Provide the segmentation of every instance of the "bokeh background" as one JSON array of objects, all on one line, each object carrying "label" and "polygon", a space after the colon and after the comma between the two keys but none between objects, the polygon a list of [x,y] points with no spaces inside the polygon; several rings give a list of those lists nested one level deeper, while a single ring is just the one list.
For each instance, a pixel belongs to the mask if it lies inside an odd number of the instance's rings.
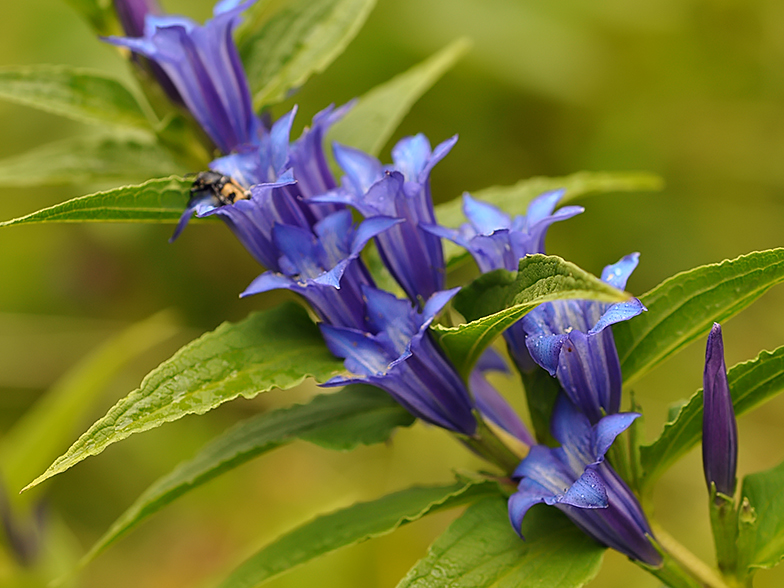
[{"label": "bokeh background", "polygon": [[[458,146],[433,172],[433,193],[440,202],[469,191],[537,175],[563,175],[582,170],[650,170],[664,177],[667,188],[657,193],[607,195],[584,198],[585,214],[552,228],[547,249],[595,273],[628,252],[641,251],[641,263],[627,288],[641,294],[677,271],[784,244],[784,6],[776,0],[550,0],[379,0],[370,20],[342,57],[272,114],[300,105],[295,133],[326,103],[342,103],[401,72],[461,35],[473,39],[473,50],[415,106],[394,138],[422,131],[435,143],[459,132]],[[261,297],[239,300],[236,296],[260,270],[221,224],[193,225],[175,245],[167,244],[172,226],[126,225],[43,225],[0,228],[0,432],[4,433],[86,354],[126,326],[164,309],[172,309],[182,327],[178,335],[138,357],[114,378],[59,452],[180,345],[225,320],[238,320],[271,302]],[[399,432],[390,444],[339,455],[299,442],[230,472],[171,505],[100,556],[73,583],[82,587],[166,587],[211,586],[251,552],[291,527],[317,514],[418,483],[447,482],[455,469],[478,467],[465,451],[440,431],[419,425]],[[239,418],[313,395],[314,385],[231,403],[203,417],[190,417],[120,443],[48,483],[37,496],[46,502],[46,560],[52,572],[67,568],[149,484]],[[4,5],[0,65],[50,63],[93,67],[130,80],[125,63],[113,48],[101,43],[62,0],[29,0]],[[392,587],[457,513],[429,517],[389,536],[334,553],[270,582],[269,587]],[[656,518],[697,555],[712,561],[704,483],[697,449],[661,480],[655,500]],[[669,406],[700,388],[704,347],[699,342],[658,368],[636,385],[650,439],[660,430]],[[779,287],[725,325],[726,359],[729,366],[784,343],[784,291]],[[9,157],[54,140],[97,132],[95,128],[0,101],[0,157]],[[774,466],[784,460],[784,399],[740,419],[740,475]],[[3,221],[109,185],[0,189]],[[655,587],[658,583],[617,554],[607,553],[605,566],[591,587]],[[20,574],[7,553],[0,555],[0,585],[41,585],[34,573]],[[206,19],[212,9],[209,0],[162,2],[167,10]],[[782,586],[784,574],[778,570],[758,574],[757,587]],[[519,402],[517,382],[497,380]]]}]

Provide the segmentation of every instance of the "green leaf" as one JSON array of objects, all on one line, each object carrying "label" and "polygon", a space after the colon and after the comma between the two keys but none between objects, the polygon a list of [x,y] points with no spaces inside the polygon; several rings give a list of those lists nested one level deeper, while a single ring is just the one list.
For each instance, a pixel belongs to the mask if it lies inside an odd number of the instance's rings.
[{"label": "green leaf", "polygon": [[[784,462],[772,469],[746,476],[743,481],[741,496],[747,498],[756,515],[754,522],[744,538],[743,546],[745,553],[740,557],[748,566],[749,571],[754,568],[770,568],[778,564],[784,557],[784,491]],[[738,570],[742,573],[747,570]]]},{"label": "green leaf", "polygon": [[0,452],[3,480],[12,495],[17,493],[22,486],[56,457],[62,446],[70,440],[83,419],[94,407],[94,403],[106,386],[119,371],[141,354],[173,336],[179,331],[168,314],[160,313],[144,321],[132,325],[100,346],[76,364],[50,388],[48,392],[4,435]]},{"label": "green leaf", "polygon": [[85,564],[130,529],[180,496],[225,472],[237,467],[253,458],[297,439],[304,439],[330,449],[346,451],[361,445],[367,445],[387,441],[395,428],[412,424],[415,419],[385,392],[371,386],[357,385],[348,387],[336,393],[318,396],[308,404],[295,406],[255,416],[236,425],[209,443],[193,458],[180,464],[170,473],[156,481],[120,517],[82,560],[81,565]]},{"label": "green leaf", "polygon": [[[529,204],[535,198],[545,192],[558,189],[565,189],[566,193],[560,205],[587,194],[596,193],[655,191],[663,189],[663,180],[657,175],[645,172],[588,172],[584,171],[563,177],[538,177],[522,180],[512,186],[494,186],[471,193],[473,197],[500,208],[509,215],[525,215]],[[437,205],[435,211],[439,224],[449,227],[457,227],[466,222],[462,209],[462,198],[457,198],[448,202]]]},{"label": "green leaf", "polygon": [[[644,484],[649,485],[656,479],[673,463],[701,441],[702,433],[703,391],[699,390],[679,412],[674,421],[666,424],[660,437],[649,445],[641,447],[641,461],[644,472]],[[784,390],[784,345],[771,352],[763,351],[755,359],[735,365],[728,372],[728,380],[736,415],[740,416],[774,397]]]},{"label": "green leaf", "polygon": [[333,141],[356,148],[377,156],[416,101],[466,53],[471,44],[467,39],[463,38],[453,42],[427,59],[399,75],[367,92],[344,118],[336,123],[329,132],[327,141],[330,145]]},{"label": "green leaf", "polygon": [[0,68],[0,97],[5,99],[84,122],[151,130],[151,125],[135,97],[122,83],[101,73],[67,66],[36,65],[32,66],[13,66]]},{"label": "green leaf", "polygon": [[320,73],[340,55],[362,26],[375,4],[375,0],[296,0],[288,3],[268,20],[257,32],[243,36],[239,42],[239,51],[246,70],[256,109],[282,101],[295,89],[304,84],[313,74]]},{"label": "green leaf", "polygon": [[0,160],[0,184],[7,186],[32,186],[66,184],[83,184],[96,181],[137,182],[153,177],[167,175],[182,169],[166,150],[154,142],[132,137],[103,136],[73,138],[41,146],[22,154]]},{"label": "green leaf", "polygon": [[419,519],[428,514],[474,501],[480,497],[498,493],[498,485],[488,482],[473,484],[461,482],[452,485],[437,487],[416,487],[391,494],[371,502],[358,503],[339,511],[316,518],[281,537],[252,556],[238,568],[221,584],[221,588],[248,588],[257,586],[269,579],[296,566],[336,549],[390,533],[402,525]]},{"label": "green leaf", "polygon": [[784,248],[752,253],[719,263],[702,266],[674,275],[639,298],[649,310],[631,320],[616,324],[613,329],[625,383],[629,384],[682,348],[707,333],[713,323],[726,321],[784,279]]},{"label": "green leaf", "polygon": [[488,497],[471,506],[431,546],[426,557],[419,561],[396,588],[579,588],[594,578],[599,571],[605,549],[578,529],[558,510],[541,505],[533,507],[526,516],[522,528],[524,540],[517,536],[509,522],[506,503],[501,497]]},{"label": "green leaf", "polygon": [[127,186],[76,198],[9,221],[0,222],[0,227],[21,224],[52,222],[119,222],[176,222],[184,211],[192,181],[187,180],[174,176],[150,180],[141,185]]},{"label": "green leaf", "polygon": [[558,257],[537,254],[527,256],[520,261],[517,273],[499,269],[483,275],[458,293],[454,301],[454,307],[470,322],[454,327],[435,326],[433,330],[440,344],[464,377],[468,375],[477,359],[496,337],[538,305],[550,301],[566,299],[589,299],[612,303],[629,299],[629,295],[609,285],[573,264]]},{"label": "green leaf", "polygon": [[101,453],[105,448],[134,434],[148,430],[191,414],[203,414],[223,403],[239,397],[250,398],[274,388],[287,389],[294,387],[310,376],[322,382],[342,370],[342,363],[328,351],[317,328],[302,307],[290,302],[269,310],[255,313],[237,323],[225,323],[187,345],[145,377],[140,388],[119,401],[40,476],[28,485],[26,489],[68,469],[89,456]]},{"label": "green leaf", "polygon": [[67,0],[65,1],[84,18],[86,19],[96,32],[103,35],[116,34],[120,34],[121,32],[118,21],[110,0]]}]

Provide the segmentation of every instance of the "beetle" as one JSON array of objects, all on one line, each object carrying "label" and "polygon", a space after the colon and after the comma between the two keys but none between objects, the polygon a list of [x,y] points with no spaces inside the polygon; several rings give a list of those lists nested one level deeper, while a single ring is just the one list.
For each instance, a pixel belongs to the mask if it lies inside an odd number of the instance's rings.
[{"label": "beetle", "polygon": [[251,195],[250,191],[244,188],[232,178],[215,171],[210,170],[197,173],[190,190],[190,202],[208,195],[212,197],[221,205],[233,204],[237,200],[249,199]]}]

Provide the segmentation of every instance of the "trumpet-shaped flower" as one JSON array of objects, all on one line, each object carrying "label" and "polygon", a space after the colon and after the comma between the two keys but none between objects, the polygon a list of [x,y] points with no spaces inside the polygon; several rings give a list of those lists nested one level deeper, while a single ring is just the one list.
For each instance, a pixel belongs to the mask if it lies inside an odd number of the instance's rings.
[{"label": "trumpet-shaped flower", "polygon": [[416,311],[407,300],[400,300],[391,294],[373,288],[363,287],[369,328],[364,330],[322,325],[321,329],[330,351],[337,356],[345,359],[344,365],[355,376],[334,378],[324,385],[333,386],[355,383],[368,383],[383,389],[415,416],[433,424],[464,435],[471,435],[475,432],[477,424],[472,411],[474,407],[468,391],[460,376],[449,361],[444,357],[427,331],[436,315],[458,290],[440,291],[428,299],[421,312]]},{"label": "trumpet-shaped flower", "polygon": [[277,264],[278,272],[267,272],[258,277],[240,296],[246,296],[276,289],[289,289],[302,295],[311,305],[322,320],[333,325],[361,329],[368,327],[364,309],[362,287],[373,285],[373,281],[363,264],[358,262],[359,253],[369,240],[398,223],[397,219],[378,217],[366,220],[355,229],[350,211],[345,209],[334,213],[318,222],[312,230],[298,226],[279,224],[272,225],[272,241],[280,257]]},{"label": "trumpet-shaped flower", "polygon": [[565,190],[557,190],[542,194],[531,202],[525,216],[520,215],[513,218],[494,206],[474,199],[467,192],[463,197],[463,211],[469,222],[457,229],[452,229],[439,226],[428,227],[431,232],[448,239],[465,248],[473,256],[482,274],[497,269],[516,271],[520,259],[528,254],[544,253],[544,243],[547,229],[555,222],[567,219],[583,212],[584,208],[576,206],[568,206],[555,211],[555,207],[564,194]]},{"label": "trumpet-shaped flower", "polygon": [[[520,320],[526,335],[526,345],[534,361],[556,377],[568,396],[586,415],[592,423],[597,423],[603,415],[617,413],[620,408],[622,384],[620,364],[612,333],[608,327],[615,323],[630,319],[646,309],[637,298],[625,302],[610,304],[584,300],[558,301],[541,305]],[[629,276],[637,265],[639,256],[636,252],[625,257],[615,264],[605,267],[601,279],[614,287],[623,289]]]},{"label": "trumpet-shaped flower", "polygon": [[552,448],[541,445],[534,446],[512,476],[520,479],[517,492],[511,496],[508,502],[510,521],[519,535],[523,519],[531,506],[541,503],[556,507],[563,512],[583,531],[600,543],[654,567],[662,563],[661,555],[655,546],[651,529],[637,499],[625,483],[605,460],[605,454],[617,436],[631,425],[639,415],[635,413],[620,413],[604,417],[592,427],[587,418],[562,394],[556,404],[552,419],[553,437],[561,443],[561,448]]},{"label": "trumpet-shaped flower", "polygon": [[[528,206],[527,215],[512,218],[501,210],[491,205],[474,199],[468,194],[463,195],[463,212],[469,222],[457,229],[428,224],[424,229],[435,235],[448,239],[465,248],[472,256],[483,273],[499,269],[517,271],[520,259],[529,254],[544,253],[544,245],[547,228],[555,222],[567,219],[584,211],[582,207],[568,206],[555,211],[556,206],[564,194],[564,190],[556,190],[539,195]],[[527,372],[535,367],[525,344],[526,334],[520,320],[505,331],[504,335],[510,354],[520,369]]]},{"label": "trumpet-shaped flower", "polygon": [[428,140],[423,134],[402,139],[393,149],[393,166],[385,167],[375,158],[358,150],[338,145],[334,146],[335,159],[346,173],[341,188],[316,200],[324,202],[343,203],[353,206],[365,217],[388,216],[399,218],[406,221],[379,236],[376,241],[382,261],[409,297],[417,304],[445,287],[445,263],[440,239],[421,227],[436,223],[429,183],[429,176],[433,166],[451,150],[457,139],[455,136],[432,149]]},{"label": "trumpet-shaped flower", "polygon": [[271,270],[278,271],[279,254],[272,241],[272,228],[274,224],[294,225],[308,229],[321,219],[345,207],[341,205],[313,202],[312,197],[316,195],[312,190],[325,186],[334,186],[334,180],[327,166],[321,139],[330,126],[350,108],[350,103],[340,108],[328,107],[315,116],[311,128],[305,130],[299,139],[290,144],[290,130],[297,107],[277,120],[256,145],[243,147],[238,152],[219,158],[210,164],[211,169],[230,177],[241,185],[250,189],[251,199],[239,199],[232,204],[224,204],[208,193],[191,201],[182,215],[172,240],[180,234],[193,214],[202,217],[216,215],[225,222],[259,263]]},{"label": "trumpet-shaped flower", "polygon": [[[151,10],[144,17],[143,37],[107,37],[106,41],[126,48],[149,59],[162,69],[195,119],[221,152],[227,154],[244,146],[257,143],[264,131],[262,123],[253,110],[250,92],[245,73],[231,34],[239,21],[240,15],[253,1],[222,0],[214,7],[214,18],[201,26],[186,17],[174,15],[160,15]],[[129,25],[135,27],[140,10],[139,5],[129,5]]]},{"label": "trumpet-shaped flower", "polygon": [[703,401],[703,440],[702,447],[704,472],[709,491],[713,483],[717,492],[730,497],[734,495],[736,485],[737,445],[737,428],[732,399],[730,393],[724,359],[724,350],[721,326],[715,322],[708,338],[704,372]]}]

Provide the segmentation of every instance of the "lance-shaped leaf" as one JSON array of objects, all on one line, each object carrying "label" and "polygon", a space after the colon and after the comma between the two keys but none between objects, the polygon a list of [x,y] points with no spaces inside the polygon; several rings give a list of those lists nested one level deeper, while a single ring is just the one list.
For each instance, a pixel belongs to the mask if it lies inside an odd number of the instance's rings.
[{"label": "lance-shaped leaf", "polygon": [[102,35],[119,34],[120,28],[116,14],[111,3],[105,0],[66,0],[66,2],[90,24],[96,32]]},{"label": "lance-shaped leaf", "polygon": [[487,497],[471,506],[431,546],[426,557],[419,561],[399,584],[397,588],[538,588],[542,587],[579,588],[594,578],[599,571],[605,549],[579,530],[560,511],[536,505],[526,516],[522,529],[525,540],[521,540],[512,529],[508,519],[506,501],[499,497]]},{"label": "lance-shaped leaf", "polygon": [[180,464],[170,473],[153,483],[119,518],[83,559],[81,565],[85,564],[130,529],[177,498],[221,474],[234,468],[260,455],[297,439],[304,439],[329,449],[347,451],[361,445],[367,445],[387,441],[396,427],[412,425],[414,418],[385,392],[371,386],[354,385],[333,394],[320,395],[308,404],[294,406],[255,416],[236,425],[209,443],[193,458]]},{"label": "lance-shaped leaf", "polygon": [[417,65],[374,88],[359,98],[358,102],[344,118],[336,123],[328,133],[328,142],[336,142],[356,148],[377,156],[416,101],[428,90],[466,53],[470,46],[470,41],[461,37]]},{"label": "lance-shaped leaf", "polygon": [[175,176],[150,180],[140,185],[126,186],[76,198],[67,201],[18,218],[0,223],[0,227],[21,224],[52,222],[176,222],[183,212],[192,182]]},{"label": "lance-shaped leaf", "polygon": [[337,122],[328,133],[328,142],[335,141],[361,150],[377,156],[416,101],[440,79],[470,48],[471,42],[464,37],[451,43],[422,62],[367,92],[344,118]]},{"label": "lance-shaped leaf", "polygon": [[[535,177],[523,180],[511,186],[494,186],[471,193],[475,199],[494,205],[510,215],[525,215],[530,202],[538,196],[552,190],[565,189],[565,194],[558,204],[562,205],[581,196],[596,193],[656,191],[663,189],[663,181],[659,176],[646,172],[590,172],[584,171],[562,177]],[[462,209],[462,197],[435,206],[435,211],[439,224],[449,227],[456,227],[466,222]]]},{"label": "lance-shaped leaf", "polygon": [[746,498],[753,509],[754,516],[746,528],[741,527],[741,533],[739,561],[743,564],[744,569],[738,570],[741,574],[751,572],[760,568],[769,568],[778,564],[784,557],[784,491],[784,462],[772,469],[746,476],[742,482],[741,499]]},{"label": "lance-shaped leaf", "polygon": [[454,306],[470,322],[454,327],[435,326],[433,330],[440,344],[463,376],[467,376],[478,358],[496,337],[534,308],[542,303],[565,299],[589,299],[612,303],[627,300],[631,297],[560,257],[537,254],[527,256],[520,261],[517,273],[499,269],[482,275],[471,284],[460,291],[454,300]]},{"label": "lance-shaped leaf", "polygon": [[[641,461],[644,472],[644,484],[649,485],[655,480],[671,465],[699,442],[702,436],[703,393],[700,389],[678,413],[674,421],[666,424],[660,437],[650,445],[641,447]],[[736,417],[749,411],[776,396],[784,390],[784,345],[771,352],[763,351],[755,359],[735,365],[728,372],[728,380]]]},{"label": "lance-shaped leaf", "polygon": [[[70,184],[82,184],[96,181],[137,182],[153,177],[168,175],[183,167],[172,158],[169,152],[153,141],[140,139],[132,136],[124,137],[102,135],[72,138],[44,145],[22,154],[0,160],[0,184],[7,186],[28,186]],[[184,208],[184,200],[181,196],[181,208]]]},{"label": "lance-shaped leaf", "polygon": [[238,568],[221,584],[220,588],[251,588],[298,565],[339,548],[390,533],[402,525],[419,519],[428,514],[475,501],[482,497],[500,493],[497,484],[489,482],[475,483],[459,482],[453,485],[436,487],[415,487],[391,494],[371,502],[358,503],[339,511],[319,517],[281,537],[252,556]]},{"label": "lance-shaped leaf", "polygon": [[697,338],[706,334],[714,322],[722,323],[756,300],[770,288],[784,280],[784,248],[746,254],[735,259],[698,267],[672,276],[639,298],[649,310],[632,320],[614,325],[613,329],[625,383],[630,383]]},{"label": "lance-shaped leaf", "polygon": [[167,313],[159,313],[148,319],[132,325],[107,341],[77,363],[52,386],[47,392],[3,437],[0,453],[4,483],[12,494],[16,494],[27,481],[46,467],[83,424],[82,420],[94,409],[95,402],[112,378],[133,359],[176,334],[180,330]]},{"label": "lance-shaped leaf", "polygon": [[250,398],[274,388],[287,389],[298,385],[308,376],[323,382],[341,371],[343,364],[328,351],[317,328],[303,308],[294,303],[287,303],[270,310],[254,313],[239,323],[225,323],[182,348],[171,358],[147,375],[138,389],[119,401],[40,476],[26,487],[29,488],[69,468],[88,457],[102,452],[105,448],[134,434],[148,430],[191,414],[202,414],[240,396]]},{"label": "lance-shaped leaf", "polygon": [[0,97],[5,99],[84,122],[149,130],[151,125],[135,97],[122,83],[101,73],[64,66],[36,65],[6,67],[0,68]]},{"label": "lance-shaped leaf", "polygon": [[240,54],[246,70],[256,110],[281,101],[302,84],[311,76],[324,70],[345,48],[358,32],[375,4],[375,0],[296,0],[288,3],[268,20],[255,32],[241,37],[239,44]]}]

